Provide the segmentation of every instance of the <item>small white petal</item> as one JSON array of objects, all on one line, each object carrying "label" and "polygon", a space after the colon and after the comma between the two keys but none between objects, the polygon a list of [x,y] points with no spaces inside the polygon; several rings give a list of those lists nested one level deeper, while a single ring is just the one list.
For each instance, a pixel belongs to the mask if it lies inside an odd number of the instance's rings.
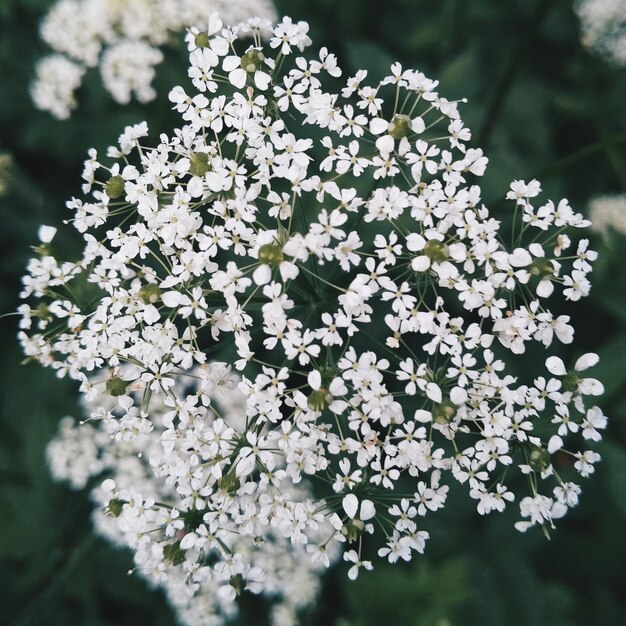
[{"label": "small white petal", "polygon": [[431,382],[426,385],[426,389],[425,389],[427,397],[434,402],[439,403],[442,401],[442,393],[440,388],[435,382]]},{"label": "small white petal", "polygon": [[604,387],[602,383],[596,379],[592,378],[586,378],[580,381],[578,389],[582,395],[589,395],[598,396],[604,394]]},{"label": "small white petal", "polygon": [[417,117],[412,120],[411,124],[411,128],[413,132],[420,134],[425,131],[425,124],[424,120],[420,117]]},{"label": "small white petal", "polygon": [[187,191],[193,198],[197,198],[202,196],[204,190],[203,179],[194,175],[189,181],[187,185]]},{"label": "small white petal", "polygon": [[524,267],[532,263],[532,258],[528,251],[522,248],[516,248],[513,253],[509,255],[509,262],[512,267]]},{"label": "small white petal", "polygon": [[562,376],[566,374],[566,370],[563,362],[560,358],[555,356],[550,356],[546,361],[546,367],[551,374],[558,376]]},{"label": "small white petal", "polygon": [[314,370],[309,373],[307,378],[309,386],[314,390],[318,390],[321,386],[321,375],[319,371]]},{"label": "small white petal", "polygon": [[415,411],[414,417],[415,421],[422,423],[428,423],[432,421],[432,414],[428,411],[421,409]]},{"label": "small white petal", "polygon": [[283,282],[295,279],[299,275],[299,271],[298,266],[288,261],[284,261],[279,265],[279,269]]},{"label": "small white petal", "polygon": [[271,76],[268,74],[260,70],[257,70],[254,75],[254,81],[257,88],[263,91],[267,89],[271,81]]},{"label": "small white petal", "polygon": [[353,494],[351,493],[346,495],[343,499],[342,504],[344,510],[350,519],[354,519],[357,513],[358,509],[358,498]]},{"label": "small white petal", "polygon": [[406,239],[406,245],[408,250],[413,251],[422,251],[427,241],[422,236],[417,233],[410,233]]},{"label": "small white petal", "polygon": [[158,321],[160,317],[158,310],[154,305],[150,304],[144,308],[143,316],[144,322],[151,325]]},{"label": "small white petal", "polygon": [[197,535],[192,532],[186,534],[182,539],[180,543],[180,549],[185,550],[192,547],[197,539]]},{"label": "small white petal", "polygon": [[114,490],[116,488],[116,484],[114,480],[112,479],[105,479],[102,483],[101,487],[105,492],[109,492]]},{"label": "small white petal", "polygon": [[58,230],[54,227],[46,225],[41,225],[38,231],[38,236],[39,240],[43,243],[50,243],[54,237],[57,231]]},{"label": "small white petal", "polygon": [[423,255],[415,258],[412,260],[411,265],[412,269],[417,272],[423,272],[427,270],[430,266],[430,260],[427,256]]},{"label": "small white petal", "polygon": [[370,123],[370,130],[373,134],[378,135],[383,134],[381,133],[386,133],[389,127],[389,122],[381,118],[373,118]]},{"label": "small white petal", "polygon": [[255,270],[252,277],[254,281],[257,285],[262,285],[266,284],[270,281],[271,277],[271,268],[265,264],[260,264]]},{"label": "small white petal", "polygon": [[548,447],[547,448],[549,453],[552,454],[563,447],[563,441],[561,437],[557,435],[553,435],[550,439],[548,443]]},{"label": "small white petal", "polygon": [[450,393],[450,399],[455,405],[460,406],[464,404],[468,399],[468,395],[466,390],[460,387],[453,387]]},{"label": "small white petal", "polygon": [[537,289],[537,295],[540,297],[547,298],[552,294],[554,290],[554,286],[552,282],[548,279],[544,279],[539,282]]},{"label": "small white petal", "polygon": [[376,513],[375,506],[373,502],[367,499],[361,502],[360,511],[360,518],[363,522],[373,518]]},{"label": "small white petal", "polygon": [[245,86],[247,78],[247,73],[241,67],[230,72],[228,77],[231,84],[239,89],[241,89]]},{"label": "small white petal", "polygon": [[161,298],[163,303],[169,308],[173,308],[177,307],[180,303],[183,296],[180,292],[174,291],[170,291],[162,294]]},{"label": "small white petal", "polygon": [[348,393],[348,390],[341,378],[334,378],[329,387],[329,391],[332,396],[342,396]]},{"label": "small white petal", "polygon": [[599,362],[599,358],[597,354],[593,353],[586,353],[579,358],[576,362],[573,368],[577,371],[582,371],[589,368],[595,366]]},{"label": "small white petal", "polygon": [[241,62],[241,58],[237,56],[229,56],[224,59],[223,64],[223,69],[227,72],[231,72],[238,68],[240,69]]},{"label": "small white petal", "polygon": [[394,138],[390,135],[383,135],[377,139],[375,145],[379,152],[386,155],[390,154],[394,149]]}]

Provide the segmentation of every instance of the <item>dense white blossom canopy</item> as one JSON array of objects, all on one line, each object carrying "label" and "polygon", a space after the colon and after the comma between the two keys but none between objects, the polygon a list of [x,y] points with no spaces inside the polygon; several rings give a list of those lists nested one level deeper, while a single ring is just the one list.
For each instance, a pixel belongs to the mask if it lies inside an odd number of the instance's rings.
[{"label": "dense white blossom canopy", "polygon": [[276,16],[272,0],[58,0],[43,21],[41,27],[41,37],[54,51],[39,62],[31,89],[32,98],[38,108],[49,112],[58,119],[67,119],[77,104],[76,92],[81,85],[84,74],[89,68],[99,68],[103,85],[117,103],[127,104],[134,98],[143,104],[152,100],[157,96],[153,84],[157,67],[164,59],[162,48],[181,39],[182,33],[190,27],[201,27],[212,13],[218,11],[224,24],[233,25],[253,17],[274,20]]},{"label": "dense white blossom canopy", "polygon": [[[437,95],[437,82],[395,63],[385,79],[370,84],[365,70],[342,81],[335,56],[324,48],[311,60],[297,54],[310,45],[307,24],[282,19],[263,46],[261,33],[271,26],[258,20],[227,29],[215,14],[203,30],[192,29],[187,37],[193,92],[179,85],[168,96],[184,122],[150,148],[146,123],[127,128],[109,154],[109,166],[92,149],[83,174],[86,200],[71,199],[72,223],[85,240],[84,253],[78,262],[61,261],[51,249],[53,231],[45,230],[24,282],[23,297],[39,299],[38,305],[24,304],[21,339],[27,355],[79,381],[90,404],[95,431],[113,438],[110,449],[100,433],[84,444],[95,467],[66,464],[69,435],[51,449],[52,467],[76,483],[108,466],[115,476],[97,491],[125,540],[136,551],[138,567],[161,583],[177,568],[176,580],[193,592],[209,584],[225,603],[244,589],[272,594],[291,562],[275,572],[263,550],[280,551],[291,543],[317,567],[343,546],[350,579],[372,566],[376,556],[395,563],[423,552],[428,535],[420,520],[445,506],[452,481],[464,485],[481,515],[500,510],[519,499],[519,531],[537,524],[547,529],[579,499],[576,477],[590,474],[599,456],[583,446],[598,439],[607,419],[587,399],[602,393],[602,384],[584,373],[598,358],[585,353],[572,366],[560,360],[558,344],[574,341],[569,315],[551,313],[548,302],[586,297],[594,253],[585,238],[574,244],[567,232],[589,224],[564,201],[538,203],[539,182],[514,181],[507,196],[512,207],[497,220],[482,203],[478,181],[488,163],[459,116],[458,104]],[[529,372],[519,365],[530,343],[546,351],[545,369]],[[140,478],[135,486],[121,471],[124,445]],[[145,488],[149,471],[160,485]]]}]

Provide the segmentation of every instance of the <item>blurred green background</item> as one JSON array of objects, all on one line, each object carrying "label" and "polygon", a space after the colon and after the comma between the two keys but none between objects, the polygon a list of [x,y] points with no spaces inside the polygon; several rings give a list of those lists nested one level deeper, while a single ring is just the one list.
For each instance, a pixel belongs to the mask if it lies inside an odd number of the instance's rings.
[{"label": "blurred green background", "polygon": [[[449,98],[468,97],[461,114],[491,162],[482,184],[484,200],[497,216],[507,209],[501,201],[512,179],[539,177],[550,198],[567,197],[576,209],[585,212],[590,198],[607,193],[626,193],[626,69],[615,69],[580,46],[578,22],[570,0],[280,0],[279,11],[309,22],[316,47],[329,46],[348,74],[363,66],[379,78],[395,59],[440,80],[440,93]],[[593,373],[604,382],[607,391],[600,403],[611,419],[605,439],[597,448],[604,458],[596,473],[583,484],[582,504],[561,522],[549,543],[538,530],[523,536],[512,528],[516,510],[480,519],[467,499],[450,497],[448,507],[428,524],[431,537],[425,556],[409,566],[380,567],[351,584],[340,571],[327,574],[319,602],[304,618],[305,623],[341,626],[480,626],[626,625],[626,237],[612,232],[607,238],[593,236],[593,247],[601,252],[593,277],[591,298],[570,307],[577,333],[575,343],[562,353],[567,360],[593,349],[603,358]],[[23,366],[15,338],[16,317],[0,319],[3,354],[0,367],[0,623],[15,626],[168,626],[176,623],[163,598],[126,573],[132,564],[128,554],[116,550],[91,535],[87,497],[50,481],[43,453],[62,415],[76,413],[73,385],[32,364]],[[109,146],[126,124],[148,119],[153,132],[166,129],[173,117],[165,94],[178,81],[186,59],[182,47],[170,51],[156,81],[160,99],[149,105],[115,106],[91,74],[79,94],[80,107],[69,122],[59,122],[33,108],[27,92],[35,61],[48,51],[38,37],[38,24],[51,4],[50,0],[0,0],[0,152],[10,155],[10,164],[0,171],[4,192],[0,197],[0,313],[12,312],[18,304],[19,281],[40,223],[57,224],[68,215],[63,202],[80,191],[80,175],[87,148]],[[247,603],[238,624],[266,624],[258,599]],[[59,246],[71,246],[72,242],[61,234]]]}]

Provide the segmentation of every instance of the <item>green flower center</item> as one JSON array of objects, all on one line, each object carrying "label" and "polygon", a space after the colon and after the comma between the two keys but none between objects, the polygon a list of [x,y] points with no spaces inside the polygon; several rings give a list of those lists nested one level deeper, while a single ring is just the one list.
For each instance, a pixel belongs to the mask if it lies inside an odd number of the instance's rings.
[{"label": "green flower center", "polygon": [[328,403],[332,402],[332,396],[326,388],[322,387],[320,389],[312,391],[312,393],[308,396],[307,400],[307,404],[310,409],[316,411],[322,411]]},{"label": "green flower center", "polygon": [[432,262],[440,263],[449,258],[449,247],[444,243],[434,239],[429,241],[425,244],[423,252]]},{"label": "green flower center", "polygon": [[241,484],[239,479],[234,471],[230,471],[230,472],[221,477],[218,481],[218,485],[220,489],[224,490],[227,494],[234,494],[240,488]]},{"label": "green flower center", "polygon": [[580,383],[580,379],[577,372],[572,370],[567,373],[564,377],[562,381],[563,390],[567,392],[575,393],[578,389]]},{"label": "green flower center", "polygon": [[284,259],[284,255],[282,250],[282,246],[275,244],[264,244],[259,249],[258,258],[261,263],[269,265],[272,267],[277,267]]},{"label": "green flower center", "polygon": [[457,413],[457,407],[450,399],[445,399],[440,403],[434,406],[432,413],[434,422],[441,425],[449,424],[453,420]]},{"label": "green flower center", "polygon": [[242,56],[241,61],[241,68],[249,73],[253,73],[260,69],[262,65],[265,58],[262,52],[255,49],[251,49]]},{"label": "green flower center", "polygon": [[157,302],[160,297],[161,293],[161,289],[157,285],[153,284],[147,284],[142,287],[139,291],[139,296],[145,304],[153,304]]},{"label": "green flower center", "polygon": [[202,177],[210,170],[210,166],[208,162],[209,155],[204,152],[196,152],[191,155],[190,160],[190,166],[189,171],[192,176],[197,176]]},{"label": "green flower center", "polygon": [[554,268],[551,262],[547,258],[543,257],[538,257],[531,263],[528,269],[531,275],[536,276],[542,278],[546,276],[554,275]]},{"label": "green flower center", "polygon": [[107,512],[114,517],[118,517],[122,514],[123,505],[127,503],[126,501],[118,498],[114,498],[109,501],[107,508]]},{"label": "green flower center", "polygon": [[389,133],[394,139],[398,140],[403,138],[407,136],[411,128],[411,119],[408,115],[402,114],[396,114],[393,118],[390,125]]},{"label": "green flower center", "polygon": [[168,544],[163,547],[163,554],[164,560],[174,566],[179,565],[184,562],[185,558],[185,553],[180,547],[180,541],[178,541],[173,544]]},{"label": "green flower center", "polygon": [[105,186],[105,191],[108,197],[114,200],[119,198],[124,195],[124,188],[125,182],[121,175],[116,175],[111,177],[110,177]]},{"label": "green flower center", "polygon": [[365,525],[363,521],[355,519],[351,519],[346,522],[342,530],[342,532],[346,538],[349,543],[355,542],[363,532],[365,529]]},{"label": "green flower center", "polygon": [[232,576],[229,580],[229,584],[235,589],[237,596],[238,596],[243,592],[247,585],[245,578],[241,574],[237,574]]},{"label": "green flower center", "polygon": [[549,467],[550,463],[551,456],[547,449],[543,448],[539,446],[531,446],[529,458],[529,464],[532,469],[536,471],[545,471]]},{"label": "green flower center", "polygon": [[209,44],[209,37],[208,33],[204,32],[200,32],[195,36],[194,41],[195,45],[199,48],[206,48]]},{"label": "green flower center", "polygon": [[112,396],[116,397],[124,395],[126,392],[127,387],[129,383],[116,376],[107,380],[105,387],[107,392]]}]

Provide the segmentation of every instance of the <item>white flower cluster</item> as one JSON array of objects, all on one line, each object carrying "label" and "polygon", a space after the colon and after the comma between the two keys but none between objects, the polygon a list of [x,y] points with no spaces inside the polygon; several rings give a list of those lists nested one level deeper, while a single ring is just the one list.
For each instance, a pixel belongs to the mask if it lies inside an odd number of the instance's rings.
[{"label": "white flower cluster", "polygon": [[626,195],[622,194],[612,194],[597,197],[591,200],[589,204],[589,215],[592,222],[592,229],[606,236],[611,229],[622,234],[626,234]]},{"label": "white flower cluster", "polygon": [[[313,600],[318,590],[322,561],[312,562],[303,545],[295,545],[274,531],[268,521],[280,499],[305,500],[311,496],[302,485],[295,485],[278,475],[272,480],[268,491],[276,502],[267,498],[253,523],[247,514],[256,503],[250,494],[238,518],[229,519],[224,512],[205,523],[201,501],[201,465],[208,466],[215,453],[207,455],[209,443],[198,445],[199,441],[219,433],[226,438],[245,429],[245,396],[237,390],[238,377],[230,376],[210,391],[195,384],[195,378],[177,379],[174,389],[177,394],[195,398],[196,405],[191,412],[180,413],[166,394],[156,391],[150,402],[150,428],[144,429],[139,437],[110,436],[118,431],[117,419],[124,417],[104,377],[94,378],[84,400],[87,412],[100,412],[101,418],[77,426],[69,416],[62,420],[59,434],[48,446],[48,460],[55,478],[69,481],[74,489],[84,488],[91,477],[104,475],[90,494],[98,507],[94,513],[94,523],[98,532],[113,543],[132,549],[137,571],[153,585],[163,589],[181,624],[189,626],[216,626],[237,614],[236,597],[244,591],[261,592],[273,601],[272,622],[277,626],[297,623],[298,611]],[[229,552],[219,566],[209,567],[213,552],[222,553],[226,548]],[[311,535],[311,539],[329,535],[333,528],[323,523]],[[230,509],[230,497],[224,494],[224,509]],[[331,548],[327,554],[328,561],[337,557]],[[213,369],[225,372],[223,366],[212,364]]]},{"label": "white flower cluster", "polygon": [[270,20],[276,19],[272,0],[58,0],[44,20],[41,27],[42,38],[55,51],[38,62],[31,93],[35,105],[59,119],[67,119],[76,105],[75,93],[82,83],[83,76],[88,68],[99,67],[104,87],[119,104],[127,104],[134,98],[143,103],[155,99],[156,93],[152,85],[155,75],[155,67],[163,61],[162,47],[179,40],[178,35],[187,28],[200,25],[216,10],[226,24],[233,25],[255,16]]},{"label": "white flower cluster", "polygon": [[[307,25],[283,18],[262,47],[258,20],[229,30],[213,15],[204,31],[187,35],[194,94],[176,86],[169,95],[184,124],[149,148],[146,123],[127,128],[108,155],[116,162],[105,166],[93,150],[83,172],[88,200],[71,199],[72,221],[86,243],[79,262],[58,261],[47,229],[24,282],[23,296],[39,298],[38,306],[22,305],[22,344],[27,355],[81,382],[85,394],[95,389],[89,378],[96,370],[108,372],[104,389],[115,401],[115,410],[100,405],[91,416],[105,420],[114,438],[131,441],[140,450],[154,428],[152,397],[162,393],[169,412],[160,438],[164,453],[153,470],[176,490],[195,520],[177,529],[176,554],[195,576],[196,567],[231,572],[234,550],[226,530],[238,527],[238,546],[271,532],[305,548],[313,561],[328,564],[328,552],[343,543],[351,579],[377,555],[393,563],[422,552],[428,537],[421,520],[445,505],[451,482],[464,485],[481,515],[500,510],[519,497],[520,531],[537,524],[546,529],[579,500],[577,477],[590,475],[599,456],[581,445],[598,440],[607,418],[586,399],[603,393],[601,383],[583,373],[598,357],[585,353],[570,367],[550,351],[542,369],[528,372],[523,356],[529,344],[544,350],[574,341],[569,315],[551,313],[547,298],[575,301],[588,294],[593,252],[584,238],[574,245],[565,231],[589,225],[566,201],[538,203],[540,183],[515,181],[507,195],[515,209],[502,215],[506,227],[483,206],[476,180],[488,165],[482,150],[466,146],[471,134],[460,119],[457,105],[436,94],[437,82],[395,63],[383,81],[369,85],[364,69],[330,90],[340,75],[335,56],[324,48],[312,60],[296,54],[310,44]],[[243,393],[243,426],[230,425],[210,399],[219,388]],[[109,495],[122,512],[137,507],[128,489],[116,488]],[[186,376],[196,382],[197,393],[182,394],[176,380]],[[254,565],[243,555],[235,571],[247,580]],[[142,507],[158,517],[164,513],[151,501]],[[290,486],[310,484],[310,498]]]},{"label": "white flower cluster", "polygon": [[626,2],[622,0],[582,0],[576,5],[576,10],[581,22],[583,39],[583,43],[596,51],[618,66],[626,66]]}]

